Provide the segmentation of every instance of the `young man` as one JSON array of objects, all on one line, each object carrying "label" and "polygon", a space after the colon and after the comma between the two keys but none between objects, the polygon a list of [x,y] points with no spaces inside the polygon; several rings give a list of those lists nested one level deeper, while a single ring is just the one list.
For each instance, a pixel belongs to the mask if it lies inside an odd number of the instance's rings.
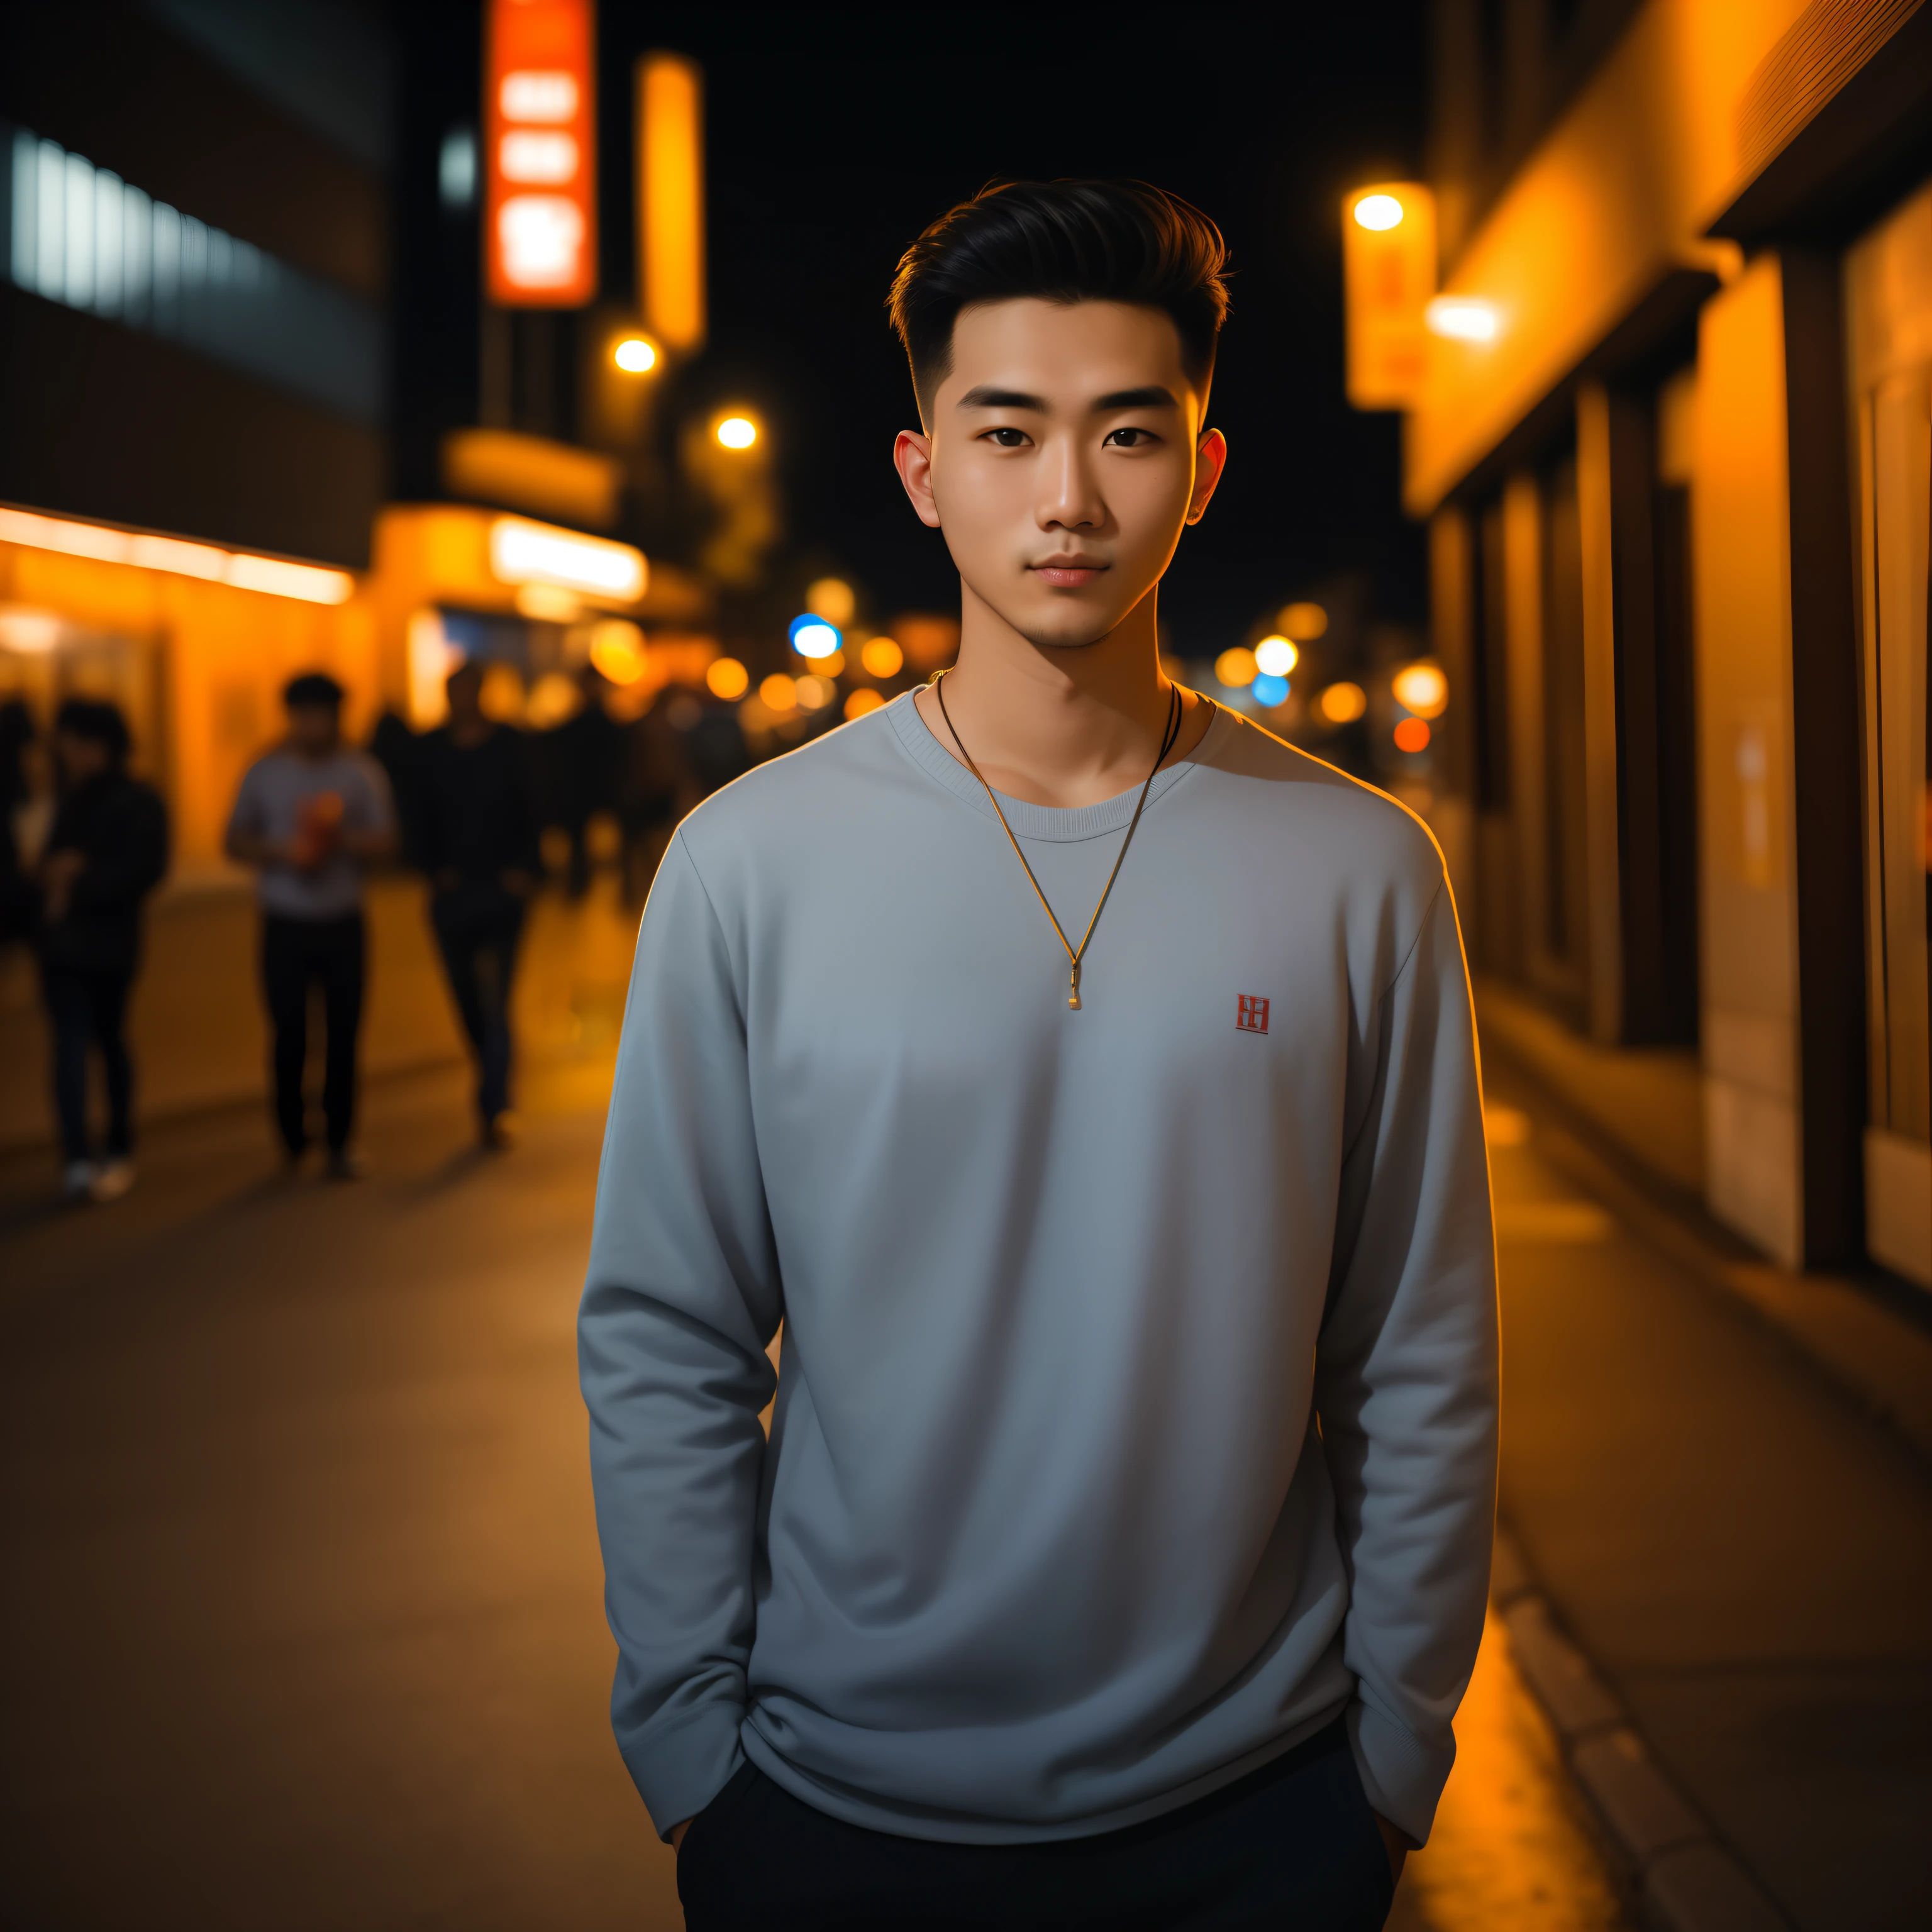
[{"label": "young man", "polygon": [[[1156,656],[1156,589],[1184,527],[1205,512],[1227,455],[1205,412],[1223,296],[1220,236],[1184,203],[1136,184],[1061,183],[992,190],[936,223],[906,255],[892,296],[924,424],[899,436],[896,459],[916,514],[944,534],[962,580],[958,665],[941,680],[727,788],[680,826],[645,912],[608,1129],[580,1335],[624,1758],[679,1867],[688,1924],[1379,1925],[1405,1847],[1427,1836],[1484,1619],[1496,1457],[1496,1309],[1487,1175],[1466,975],[1439,851],[1402,808],[1163,678]],[[768,1445],[757,1420],[774,1386],[764,1350],[782,1318],[784,1356]]]},{"label": "young man", "polygon": [[[58,806],[38,871],[42,901],[38,943],[44,994],[53,1038],[53,1084],[64,1156],[63,1192],[70,1200],[110,1201],[133,1185],[133,1063],[123,1033],[127,1006],[140,952],[141,904],[166,872],[170,835],[166,808],[155,790],[127,772],[131,736],[118,706],[106,700],[69,698],[56,718],[55,745],[60,786]],[[104,1158],[97,1160],[88,1122],[88,1065],[91,1047],[100,1051],[106,1072],[110,1120]]]},{"label": "young man", "polygon": [[284,742],[254,764],[244,778],[227,829],[226,848],[230,857],[259,868],[258,897],[262,911],[262,972],[273,1034],[272,1060],[275,1119],[290,1166],[299,1162],[309,1142],[304,1090],[309,987],[320,982],[327,1030],[324,1102],[329,1175],[352,1179],[359,1170],[350,1145],[356,1102],[356,1051],[364,982],[364,932],[361,901],[365,868],[394,849],[394,812],[386,776],[373,758],[343,742],[340,725],[344,688],[326,673],[308,672],[291,679],[283,693],[290,727]]},{"label": "young man", "polygon": [[448,719],[422,739],[412,758],[415,860],[431,882],[430,920],[461,1020],[478,1060],[478,1114],[482,1145],[498,1151],[513,1144],[508,1108],[512,1045],[509,1011],[512,978],[526,907],[537,886],[541,861],[537,816],[529,781],[527,747],[518,732],[493,722],[482,710],[484,667],[473,660],[459,665],[446,679]]}]

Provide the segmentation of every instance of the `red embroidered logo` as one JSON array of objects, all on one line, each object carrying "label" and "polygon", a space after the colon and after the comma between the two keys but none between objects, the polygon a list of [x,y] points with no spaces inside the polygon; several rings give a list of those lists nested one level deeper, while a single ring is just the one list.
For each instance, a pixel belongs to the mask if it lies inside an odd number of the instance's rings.
[{"label": "red embroidered logo", "polygon": [[1238,1029],[1265,1034],[1268,1032],[1270,1002],[1268,998],[1241,994],[1238,998]]}]

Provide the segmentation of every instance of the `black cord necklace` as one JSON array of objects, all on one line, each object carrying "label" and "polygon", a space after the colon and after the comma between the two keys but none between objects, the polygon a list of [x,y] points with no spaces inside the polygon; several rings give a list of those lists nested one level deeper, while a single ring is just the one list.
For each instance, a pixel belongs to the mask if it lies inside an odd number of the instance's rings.
[{"label": "black cord necklace", "polygon": [[1156,758],[1142,788],[1120,851],[1083,937],[1077,948],[1070,941],[1001,808],[998,798],[964,746],[947,710],[944,688],[946,673],[940,673],[933,684],[944,718],[968,767],[980,781],[1055,932],[1066,952],[1070,967],[1069,1010],[1079,1010],[1082,961],[1132,839],[1154,781],[1178,735],[1182,713],[1179,688],[1172,683],[1166,725]]}]

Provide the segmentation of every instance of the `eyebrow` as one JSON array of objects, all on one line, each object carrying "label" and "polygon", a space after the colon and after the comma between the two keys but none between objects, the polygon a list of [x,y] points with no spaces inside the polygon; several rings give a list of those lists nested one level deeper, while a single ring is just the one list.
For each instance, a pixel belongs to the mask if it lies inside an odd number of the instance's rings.
[{"label": "eyebrow", "polygon": [[[990,408],[1028,410],[1045,414],[1048,406],[1042,398],[1030,394],[983,383],[966,392],[955,406],[960,409]],[[1178,409],[1180,406],[1174,395],[1162,385],[1150,385],[1113,392],[1096,398],[1090,406],[1094,412],[1111,412],[1124,410],[1163,407]]]}]

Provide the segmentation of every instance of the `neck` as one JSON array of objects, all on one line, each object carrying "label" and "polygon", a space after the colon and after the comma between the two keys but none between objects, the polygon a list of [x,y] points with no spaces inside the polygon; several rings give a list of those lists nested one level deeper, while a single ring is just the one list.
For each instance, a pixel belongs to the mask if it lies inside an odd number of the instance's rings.
[{"label": "neck", "polygon": [[[985,779],[1000,791],[1032,803],[1066,809],[1099,802],[1142,784],[1160,748],[1174,689],[1159,666],[1155,589],[1100,640],[1078,648],[1036,645],[1018,633],[970,589],[962,585],[962,632],[957,664],[946,676],[946,713],[928,687],[916,700],[928,728],[955,758],[962,758],[947,717]],[[1190,754],[1204,731],[1213,707],[1184,688],[1181,729],[1167,762]]]}]

